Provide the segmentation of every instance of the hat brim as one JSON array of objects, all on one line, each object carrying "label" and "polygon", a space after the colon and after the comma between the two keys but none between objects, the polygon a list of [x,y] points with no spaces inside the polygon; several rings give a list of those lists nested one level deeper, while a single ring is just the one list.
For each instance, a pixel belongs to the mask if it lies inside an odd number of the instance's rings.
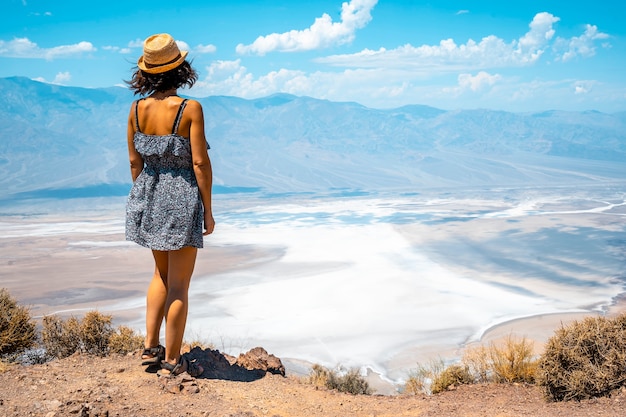
[{"label": "hat brim", "polygon": [[144,56],[142,55],[137,62],[137,66],[143,71],[148,73],[153,74],[163,73],[168,71],[177,67],[184,62],[188,54],[188,51],[181,51],[180,56],[177,60],[163,65],[156,66],[152,66],[148,67],[144,61]]}]

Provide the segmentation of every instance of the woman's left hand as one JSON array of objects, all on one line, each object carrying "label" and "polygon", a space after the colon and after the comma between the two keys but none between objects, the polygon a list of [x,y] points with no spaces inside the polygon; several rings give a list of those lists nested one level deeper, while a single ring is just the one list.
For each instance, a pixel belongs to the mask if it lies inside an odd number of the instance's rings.
[{"label": "woman's left hand", "polygon": [[213,217],[211,213],[205,213],[204,218],[204,226],[205,230],[203,233],[204,236],[208,235],[213,233],[215,226],[215,222]]}]

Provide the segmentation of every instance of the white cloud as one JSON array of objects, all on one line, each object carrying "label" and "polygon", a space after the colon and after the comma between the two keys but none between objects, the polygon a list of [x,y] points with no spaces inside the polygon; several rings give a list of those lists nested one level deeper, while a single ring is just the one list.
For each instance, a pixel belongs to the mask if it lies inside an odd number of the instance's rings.
[{"label": "white cloud", "polygon": [[458,77],[459,87],[463,90],[470,90],[474,92],[482,91],[487,89],[494,85],[498,81],[502,78],[499,74],[493,75],[483,71],[481,71],[474,76],[470,74],[460,74]]},{"label": "white cloud", "polygon": [[579,80],[574,83],[574,93],[577,95],[582,95],[587,94],[592,92],[593,87],[595,83],[594,81],[584,80]]},{"label": "white cloud", "polygon": [[198,81],[192,89],[193,93],[198,96],[221,95],[235,96],[249,99],[261,97],[278,92],[288,93],[300,96],[308,96],[336,101],[355,101],[367,105],[373,105],[377,102],[384,106],[394,106],[406,102],[406,96],[414,88],[408,80],[405,72],[384,71],[375,69],[348,69],[338,72],[324,72],[320,71],[312,73],[283,69],[275,71],[256,77],[237,59],[232,61],[216,61],[206,68],[208,75],[205,79]]},{"label": "white cloud", "polygon": [[45,78],[41,77],[34,77],[33,80],[45,83],[61,85],[67,85],[67,84],[71,79],[71,74],[68,72],[58,72],[53,81],[47,81]]},{"label": "white cloud", "polygon": [[197,82],[193,88],[194,92],[204,95],[232,95],[247,98],[253,98],[271,94],[280,91],[298,94],[298,84],[308,84],[308,78],[304,72],[283,69],[271,72],[255,79],[252,74],[248,72],[247,68],[241,65],[241,60],[237,59],[233,61],[214,61],[207,69],[208,74],[205,79]]},{"label": "white cloud", "polygon": [[[185,51],[190,51],[191,49],[187,43],[183,41],[175,40],[175,42],[180,50]],[[143,43],[142,46],[143,48]]]},{"label": "white cloud", "polygon": [[[542,60],[552,65],[556,55],[547,56],[555,51],[557,41],[555,25],[560,19],[548,13],[539,13],[530,21],[528,31],[515,40],[507,41],[494,35],[487,36],[478,41],[471,40],[459,45],[452,39],[445,39],[434,45],[413,46],[408,44],[393,49],[363,50],[357,54],[331,56],[316,61],[336,67],[314,72],[283,69],[255,75],[243,65],[245,58],[229,61],[216,61],[206,68],[207,77],[196,84],[193,89],[198,96],[227,95],[251,99],[279,92],[335,101],[353,101],[375,108],[387,108],[420,103],[443,108],[495,108],[519,111],[531,109],[580,107],[593,108],[590,102],[601,95],[597,84],[592,92],[591,83],[572,79],[555,81],[537,78],[526,81],[519,71],[506,68],[528,67]],[[570,50],[578,56],[590,56],[591,52],[582,46],[606,40],[605,34],[599,34],[592,25],[579,37],[573,37],[562,44],[561,54]]]},{"label": "white cloud", "polygon": [[[426,104],[444,109],[467,108],[489,108],[512,111],[534,111],[544,109],[599,109],[610,108],[617,103],[623,103],[626,96],[625,90],[609,91],[599,89],[597,81],[565,80],[538,80],[524,81],[514,77],[480,71],[474,74],[444,75],[442,79],[424,81],[410,72],[398,69],[347,69],[335,72],[318,71],[311,73],[283,69],[256,77],[238,59],[231,61],[218,61],[207,67],[208,76],[194,85],[192,94],[199,97],[215,95],[225,95],[253,99],[280,92],[335,101],[353,101],[374,108],[391,108],[409,104]],[[607,94],[613,94],[610,100],[606,100]]]},{"label": "white cloud", "polygon": [[[178,40],[174,40],[181,51],[192,51],[196,53],[201,54],[213,53],[217,50],[216,46],[211,44],[207,45],[198,44],[195,48],[191,48],[188,43]],[[139,54],[143,48],[144,40],[138,38],[134,40],[129,42],[127,48],[122,48],[118,50],[122,53],[130,53],[134,49],[140,48]]]},{"label": "white cloud", "polygon": [[128,47],[108,46],[105,46],[101,47],[102,50],[109,51],[121,54],[128,54],[132,53],[132,49]]},{"label": "white cloud", "polygon": [[584,94],[588,92],[584,86],[577,85],[574,89],[575,89],[575,94]]},{"label": "white cloud", "polygon": [[128,45],[129,48],[143,48],[143,46],[144,40],[138,38],[134,40],[129,42]]},{"label": "white cloud", "polygon": [[56,84],[61,84],[63,85],[68,83],[71,79],[71,74],[68,72],[61,72],[56,75],[54,80],[53,83]]},{"label": "white cloud", "polygon": [[569,40],[561,39],[558,40],[558,44],[562,45],[566,45],[567,51],[563,53],[560,59],[563,61],[568,61],[575,58],[576,56],[589,57],[595,55],[596,50],[594,41],[608,39],[609,35],[598,31],[597,26],[587,24],[585,31],[580,37],[573,37]]},{"label": "white cloud", "polygon": [[456,98],[464,94],[470,93],[477,97],[491,92],[493,86],[503,78],[501,75],[497,74],[492,75],[484,71],[480,71],[475,75],[464,73],[457,75],[457,85],[454,86],[444,87],[441,90],[442,93]]},{"label": "white cloud", "polygon": [[529,26],[529,31],[518,39],[508,42],[494,35],[485,36],[479,42],[469,39],[465,44],[458,44],[452,39],[446,39],[435,45],[423,45],[418,47],[408,44],[392,49],[381,48],[377,50],[365,49],[357,53],[328,56],[316,59],[315,62],[336,66],[363,68],[404,68],[411,71],[419,71],[426,73],[437,71],[448,71],[453,72],[492,68],[516,67],[535,64],[553,44],[566,42],[570,49],[563,56],[564,61],[574,55],[589,56],[593,54],[593,41],[606,39],[607,35],[597,32],[596,26],[589,26],[583,35],[566,40],[560,39],[553,41],[555,33],[553,25],[561,19],[543,11],[535,15]]},{"label": "white cloud", "polygon": [[210,44],[208,45],[204,45],[200,44],[194,48],[194,52],[200,53],[202,54],[211,53],[215,53],[217,49],[215,45]]},{"label": "white cloud", "polygon": [[514,51],[513,62],[518,62],[523,64],[537,61],[544,52],[545,48],[553,37],[555,33],[552,25],[561,19],[549,13],[542,12],[535,15],[532,21],[529,25],[530,29],[526,34],[517,41],[517,47]]},{"label": "white cloud", "polygon": [[38,58],[50,60],[57,58],[69,57],[84,54],[82,53],[95,52],[97,49],[89,42],[84,41],[71,45],[65,45],[49,48],[41,48],[35,43],[26,38],[16,38],[11,41],[0,41],[0,56],[15,58]]},{"label": "white cloud", "polygon": [[372,19],[370,12],[379,0],[351,0],[342,4],[341,22],[333,22],[331,17],[325,13],[320,17],[315,19],[314,23],[309,28],[302,30],[293,30],[283,33],[275,33],[265,36],[260,36],[250,45],[238,44],[235,51],[240,54],[251,54],[264,55],[271,51],[292,52],[311,50],[349,43],[354,39],[356,30],[365,27]]}]

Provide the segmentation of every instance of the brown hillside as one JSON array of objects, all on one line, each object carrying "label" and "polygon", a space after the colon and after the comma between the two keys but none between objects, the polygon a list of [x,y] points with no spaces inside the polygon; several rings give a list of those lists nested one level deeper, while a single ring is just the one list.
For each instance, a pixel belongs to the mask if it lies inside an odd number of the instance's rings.
[{"label": "brown hillside", "polygon": [[225,374],[215,380],[204,377],[164,387],[158,376],[140,365],[138,355],[101,358],[83,355],[75,356],[41,365],[25,366],[12,365],[0,372],[0,417],[39,416],[51,417],[70,416],[94,417],[99,416],[150,417],[154,416],[285,417],[386,416],[390,417],[409,416],[551,416],[574,417],[626,415],[626,389],[616,393],[613,397],[581,402],[548,403],[543,398],[541,389],[535,386],[498,384],[462,386],[435,396],[357,396],[318,389],[294,377],[253,372],[244,377]]}]

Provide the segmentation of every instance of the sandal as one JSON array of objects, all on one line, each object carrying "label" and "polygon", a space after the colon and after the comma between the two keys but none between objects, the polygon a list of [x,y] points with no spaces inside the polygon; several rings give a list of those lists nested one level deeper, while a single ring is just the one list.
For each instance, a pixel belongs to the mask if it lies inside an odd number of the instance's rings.
[{"label": "sandal", "polygon": [[192,377],[199,377],[204,371],[203,367],[195,361],[189,361],[185,356],[181,356],[177,364],[173,365],[165,361],[161,361],[161,370],[157,372],[157,375],[161,377],[171,378],[179,375],[186,372]]},{"label": "sandal", "polygon": [[165,349],[162,345],[158,345],[158,346],[150,348],[145,348],[142,353],[141,357],[142,361],[141,365],[156,365],[161,363],[165,358]]}]

